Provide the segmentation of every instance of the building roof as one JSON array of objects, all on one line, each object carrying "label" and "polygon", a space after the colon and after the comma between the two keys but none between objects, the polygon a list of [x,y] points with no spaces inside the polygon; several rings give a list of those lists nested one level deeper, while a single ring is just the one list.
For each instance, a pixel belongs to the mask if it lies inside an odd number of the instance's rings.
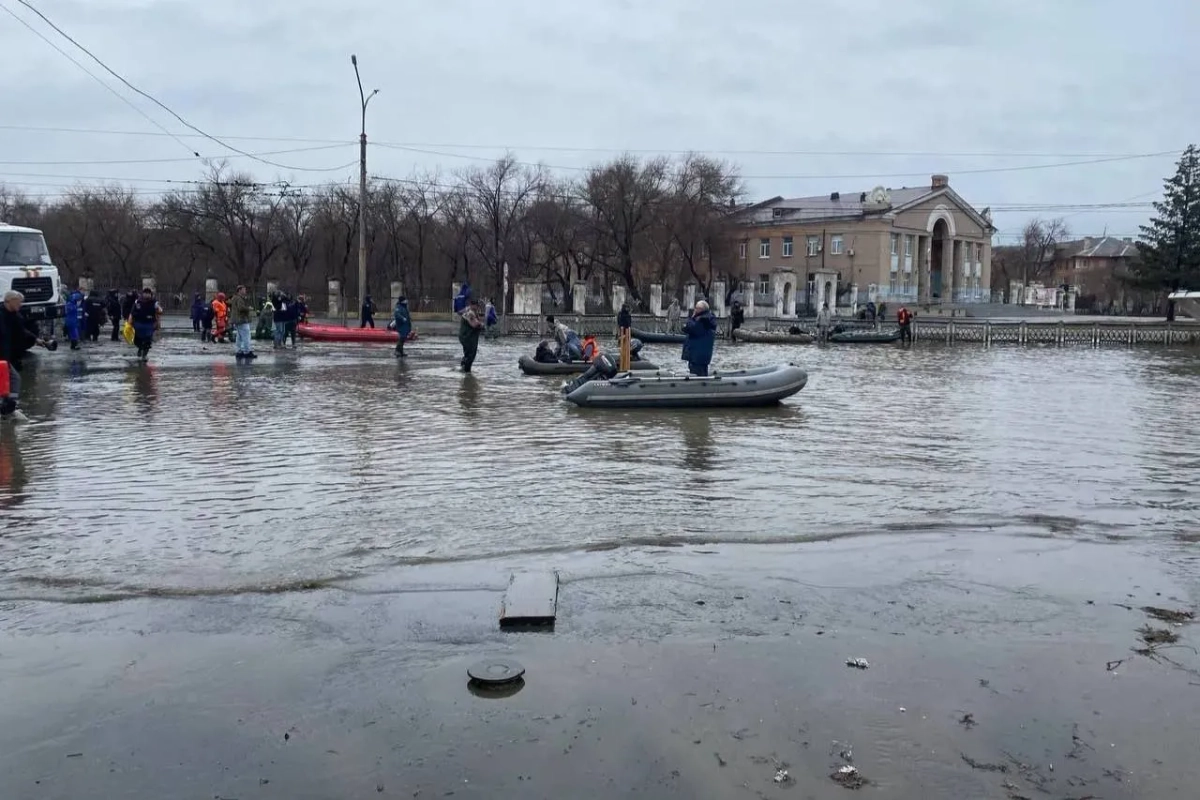
[{"label": "building roof", "polygon": [[977,212],[946,184],[885,189],[888,199],[886,204],[871,203],[873,190],[794,198],[776,197],[738,209],[737,215],[742,223],[749,225],[790,224],[882,217],[899,212],[910,206],[939,195],[947,195],[983,227],[992,228],[991,222]]},{"label": "building roof", "polygon": [[1100,238],[1089,237],[1079,240],[1061,243],[1059,247],[1061,256],[1071,258],[1076,257],[1099,258],[1125,258],[1137,255],[1136,245],[1130,240],[1115,237],[1105,236]]}]

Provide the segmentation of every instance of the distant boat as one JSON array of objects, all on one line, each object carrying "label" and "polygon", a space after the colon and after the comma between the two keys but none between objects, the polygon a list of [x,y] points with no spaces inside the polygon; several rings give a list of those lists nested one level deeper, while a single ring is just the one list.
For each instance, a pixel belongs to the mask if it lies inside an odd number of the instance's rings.
[{"label": "distant boat", "polygon": [[720,371],[706,377],[660,374],[643,377],[634,373],[620,373],[610,379],[598,378],[587,381],[585,376],[563,387],[564,399],[579,406],[594,408],[683,408],[760,407],[774,405],[802,390],[807,382],[807,373],[797,366],[789,364],[734,371]]},{"label": "distant boat", "polygon": [[[339,342],[375,343],[397,343],[398,337],[396,333],[385,328],[356,328],[306,323],[302,323],[297,326],[297,331],[301,337],[316,341]],[[414,329],[409,335],[405,341],[414,341],[419,337]]]},{"label": "distant boat", "polygon": [[676,334],[672,333],[664,333],[644,331],[637,329],[632,329],[631,332],[632,337],[640,340],[644,343],[650,343],[661,344],[665,343],[678,344],[682,344],[686,339],[686,335],[681,333]]}]

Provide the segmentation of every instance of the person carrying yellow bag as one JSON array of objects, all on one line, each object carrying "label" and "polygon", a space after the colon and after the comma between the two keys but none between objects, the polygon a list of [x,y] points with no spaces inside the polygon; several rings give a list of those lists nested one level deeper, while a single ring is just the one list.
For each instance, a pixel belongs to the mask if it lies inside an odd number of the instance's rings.
[{"label": "person carrying yellow bag", "polygon": [[134,343],[135,333],[133,326],[129,319],[127,319],[122,323],[121,334],[125,342],[132,345]]},{"label": "person carrying yellow bag", "polygon": [[148,361],[148,354],[153,342],[153,337],[158,328],[162,310],[157,302],[151,289],[145,288],[140,296],[134,303],[126,322],[132,329],[134,334],[134,343],[138,349],[138,357],[144,363]]}]

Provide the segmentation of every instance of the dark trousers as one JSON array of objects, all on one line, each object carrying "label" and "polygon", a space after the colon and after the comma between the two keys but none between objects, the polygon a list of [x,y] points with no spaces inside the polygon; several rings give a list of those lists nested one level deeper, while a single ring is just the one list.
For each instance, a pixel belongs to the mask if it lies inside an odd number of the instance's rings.
[{"label": "dark trousers", "polygon": [[900,335],[901,335],[901,343],[912,343],[911,325],[910,323],[899,324]]},{"label": "dark trousers", "polygon": [[86,325],[86,339],[96,343],[100,335],[101,324],[99,320],[89,319]]},{"label": "dark trousers", "polygon": [[375,327],[373,317],[373,315],[363,315],[360,327],[361,328],[371,327],[372,329]]},{"label": "dark trousers", "polygon": [[199,318],[193,318],[192,323],[193,321],[193,331],[198,334],[201,330],[201,322]]},{"label": "dark trousers", "polygon": [[688,364],[689,374],[696,376],[704,377],[708,376],[709,362],[702,363],[689,361]]},{"label": "dark trousers", "polygon": [[477,354],[479,339],[479,334],[477,331],[474,335],[460,340],[463,348],[463,357],[460,364],[464,372],[470,372],[472,366]]},{"label": "dark trousers", "polygon": [[119,341],[120,333],[120,320],[114,318],[111,322],[112,326],[111,341],[115,342]]}]

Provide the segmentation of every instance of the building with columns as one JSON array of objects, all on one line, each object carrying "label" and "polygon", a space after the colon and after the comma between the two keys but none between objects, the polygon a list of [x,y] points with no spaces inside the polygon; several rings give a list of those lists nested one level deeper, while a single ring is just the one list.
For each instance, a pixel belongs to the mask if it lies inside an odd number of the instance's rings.
[{"label": "building with columns", "polygon": [[745,291],[764,296],[781,294],[798,312],[813,312],[827,301],[832,308],[870,300],[918,304],[964,304],[990,301],[991,238],[995,231],[988,210],[978,212],[951,188],[947,176],[933,174],[929,186],[893,189],[788,199],[777,197],[741,208],[733,216],[736,240],[734,273]]}]

